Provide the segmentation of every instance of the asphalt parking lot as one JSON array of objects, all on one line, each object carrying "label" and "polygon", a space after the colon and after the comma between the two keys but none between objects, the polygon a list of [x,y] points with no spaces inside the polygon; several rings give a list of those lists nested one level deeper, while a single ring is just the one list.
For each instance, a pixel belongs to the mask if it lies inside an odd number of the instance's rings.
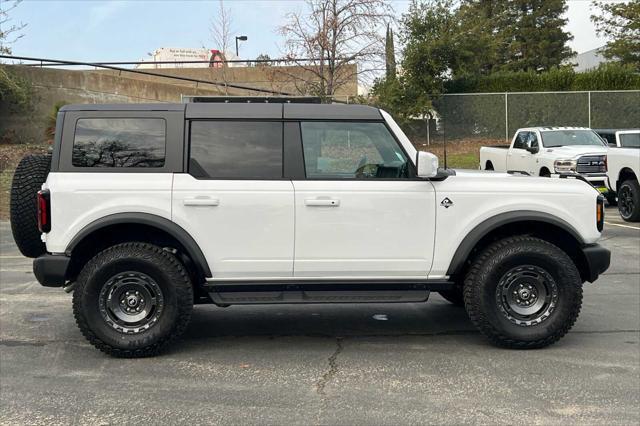
[{"label": "asphalt parking lot", "polygon": [[609,209],[602,243],[613,251],[612,266],[595,284],[586,284],[582,313],[574,329],[556,345],[542,350],[516,351],[493,348],[474,330],[463,309],[454,307],[433,293],[427,304],[324,305],[236,307],[197,306],[187,336],[169,351],[158,358],[131,360],[109,358],[89,345],[77,329],[71,311],[71,296],[58,289],[42,288],[31,274],[31,261],[18,255],[7,222],[0,222],[0,424],[117,424],[121,423],[310,424],[506,423],[511,424],[637,424],[640,419],[640,225],[621,222],[615,210]]}]

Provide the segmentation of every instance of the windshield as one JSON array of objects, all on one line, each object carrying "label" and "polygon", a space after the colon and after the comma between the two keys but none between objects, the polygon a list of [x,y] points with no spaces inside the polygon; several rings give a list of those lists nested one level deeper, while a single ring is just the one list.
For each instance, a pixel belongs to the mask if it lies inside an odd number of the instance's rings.
[{"label": "windshield", "polygon": [[619,134],[620,146],[627,148],[640,148],[640,132],[638,133],[627,133]]},{"label": "windshield", "polygon": [[594,132],[590,130],[556,130],[552,131],[541,131],[543,147],[579,146],[581,145],[598,146],[605,146],[603,140]]}]

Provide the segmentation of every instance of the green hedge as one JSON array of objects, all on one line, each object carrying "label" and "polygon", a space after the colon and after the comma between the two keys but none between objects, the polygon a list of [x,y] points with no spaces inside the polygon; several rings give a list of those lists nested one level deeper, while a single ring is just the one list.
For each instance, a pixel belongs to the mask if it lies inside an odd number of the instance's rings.
[{"label": "green hedge", "polygon": [[570,67],[557,68],[547,72],[537,73],[533,71],[525,72],[498,72],[487,76],[456,78],[445,83],[445,92],[450,93],[522,92],[549,91],[618,90],[640,90],[640,74],[635,71],[633,67],[613,63],[603,64],[596,69],[578,74]]}]

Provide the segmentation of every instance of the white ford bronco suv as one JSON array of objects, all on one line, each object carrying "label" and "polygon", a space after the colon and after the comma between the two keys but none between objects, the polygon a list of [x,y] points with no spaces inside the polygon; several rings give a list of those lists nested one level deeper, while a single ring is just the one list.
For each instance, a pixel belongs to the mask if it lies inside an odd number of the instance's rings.
[{"label": "white ford bronco suv", "polygon": [[565,335],[577,319],[581,307],[583,282],[593,282],[609,266],[610,252],[597,244],[604,223],[603,199],[593,187],[578,179],[543,179],[515,174],[441,170],[434,155],[417,151],[388,113],[369,106],[278,102],[262,103],[218,102],[212,98],[209,103],[101,105],[71,105],[60,110],[52,156],[28,156],[21,161],[13,181],[11,214],[14,237],[23,254],[34,257],[34,273],[41,285],[62,287],[73,292],[73,313],[84,336],[99,349],[114,356],[135,357],[155,354],[186,330],[195,303],[214,303],[222,307],[234,304],[394,302],[426,302],[431,291],[437,291],[454,304],[464,305],[472,322],[495,344],[518,349],[548,346]]}]

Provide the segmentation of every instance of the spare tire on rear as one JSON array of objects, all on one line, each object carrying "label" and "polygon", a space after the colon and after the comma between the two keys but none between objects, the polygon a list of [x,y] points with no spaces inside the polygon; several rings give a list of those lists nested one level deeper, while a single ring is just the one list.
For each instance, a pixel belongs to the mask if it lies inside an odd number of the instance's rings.
[{"label": "spare tire on rear", "polygon": [[41,234],[38,228],[37,219],[37,193],[45,181],[50,170],[51,160],[51,154],[27,155],[19,163],[15,171],[11,187],[10,202],[10,219],[13,237],[18,248],[24,256],[35,258],[46,252],[46,248],[41,239]]}]

